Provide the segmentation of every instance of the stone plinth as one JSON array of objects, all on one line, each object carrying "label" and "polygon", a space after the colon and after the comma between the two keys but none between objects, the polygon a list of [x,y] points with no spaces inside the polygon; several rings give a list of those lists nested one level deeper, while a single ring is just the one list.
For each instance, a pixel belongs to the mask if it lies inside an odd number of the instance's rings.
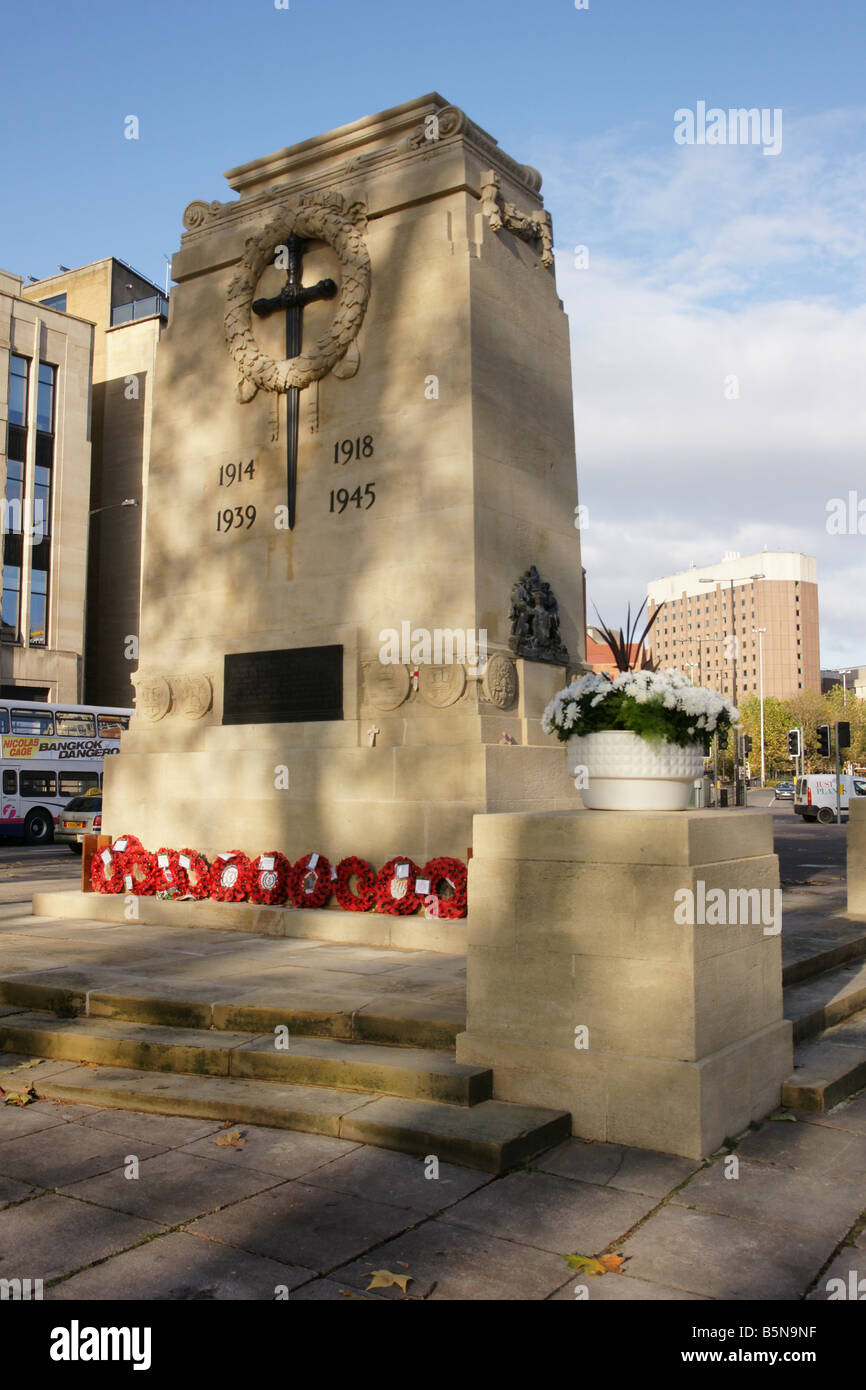
[{"label": "stone plinth", "polygon": [[[583,811],[476,816],[469,886],[467,1031],[457,1041],[458,1059],[493,1066],[497,1098],[568,1109],[576,1136],[698,1157],[705,1156],[778,1105],[782,1082],[792,1071],[792,1026],[782,1018],[780,911],[773,925],[779,879],[769,814],[700,811],[629,814]],[[732,912],[740,924],[718,925],[685,920],[690,890],[697,917],[713,918],[713,889],[723,889],[726,919]]]},{"label": "stone plinth", "polygon": [[847,909],[849,913],[858,916],[866,916],[866,802],[855,800],[852,795],[849,805],[849,817],[847,833]]}]

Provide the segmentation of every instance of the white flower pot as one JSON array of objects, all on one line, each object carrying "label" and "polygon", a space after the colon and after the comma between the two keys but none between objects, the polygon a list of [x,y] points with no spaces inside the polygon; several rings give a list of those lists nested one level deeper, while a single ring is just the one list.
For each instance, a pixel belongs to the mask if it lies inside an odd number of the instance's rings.
[{"label": "white flower pot", "polygon": [[703,774],[704,758],[702,746],[698,743],[684,747],[671,743],[652,743],[629,731],[605,731],[571,738],[566,746],[571,774],[576,778],[581,768],[585,769],[586,787],[577,781],[585,808],[627,811],[687,810],[694,782]]}]

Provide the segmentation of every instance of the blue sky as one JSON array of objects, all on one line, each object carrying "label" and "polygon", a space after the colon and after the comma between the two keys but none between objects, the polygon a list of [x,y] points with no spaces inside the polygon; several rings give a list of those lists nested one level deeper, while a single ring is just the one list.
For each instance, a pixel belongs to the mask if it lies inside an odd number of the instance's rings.
[{"label": "blue sky", "polygon": [[[570,0],[402,0],[293,0],[285,11],[269,0],[77,4],[42,0],[32,36],[18,23],[16,98],[3,104],[0,168],[6,204],[0,266],[39,277],[113,253],[161,283],[189,200],[226,197],[225,168],[434,89],[464,109],[516,158],[540,167],[554,223],[558,280],[572,324],[579,478],[591,521],[583,540],[591,597],[612,616],[657,575],[732,549],[795,548],[819,556],[823,664],[866,662],[866,638],[858,598],[866,585],[862,537],[828,537],[824,522],[827,500],[866,483],[862,461],[866,168],[862,66],[866,42],[866,7],[858,0],[716,0],[591,0],[583,11]],[[785,140],[778,158],[749,147],[680,147],[673,142],[674,111],[704,100],[708,106],[782,108]],[[723,400],[721,382],[734,373],[742,384],[738,401]],[[124,117],[140,120],[140,140],[124,140]],[[589,268],[574,267],[575,245],[589,247]]]}]

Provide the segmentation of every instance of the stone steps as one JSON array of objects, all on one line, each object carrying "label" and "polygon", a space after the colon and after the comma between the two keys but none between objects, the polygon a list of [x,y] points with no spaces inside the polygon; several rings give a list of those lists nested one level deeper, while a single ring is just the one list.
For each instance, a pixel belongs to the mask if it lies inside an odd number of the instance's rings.
[{"label": "stone steps", "polygon": [[782,1088],[782,1101],[785,1106],[821,1113],[825,1113],[866,1085],[866,1008],[848,1017],[845,1022],[826,1029],[818,1039],[806,1042],[795,1049],[795,1071]]},{"label": "stone steps", "polygon": [[787,986],[784,992],[784,1015],[794,1023],[794,1042],[799,1042],[839,1023],[866,1007],[866,962],[860,959],[852,959],[843,964]]},{"label": "stone steps", "polygon": [[[0,1084],[7,1090],[34,1083],[40,1097],[107,1107],[229,1121],[235,1125],[252,1124],[329,1135],[424,1157],[432,1154],[442,1161],[499,1174],[570,1137],[570,1116],[566,1113],[486,1099],[470,1107],[317,1086],[303,1086],[225,1076],[190,1075],[121,1068],[56,1064],[51,1072],[42,1077],[38,1067],[19,1072],[14,1067],[22,1058],[0,1058]],[[3,1065],[13,1068],[4,1074]]]},{"label": "stone steps", "polygon": [[292,1037],[306,1036],[435,1050],[453,1049],[457,1035],[465,1029],[465,1009],[451,1005],[393,997],[386,1009],[384,999],[377,1007],[358,1009],[346,1006],[338,998],[311,991],[301,999],[271,1004],[245,1003],[243,984],[239,983],[237,1001],[224,998],[212,1003],[206,986],[189,986],[182,995],[175,990],[94,989],[81,971],[56,968],[36,976],[0,978],[0,1006],[10,1006],[18,1010],[47,1011],[64,1017],[81,1016],[108,1018],[158,1026],[252,1033],[272,1033],[277,1026],[286,1025]]},{"label": "stone steps", "polygon": [[282,1083],[291,1085],[331,1087],[470,1107],[492,1096],[492,1073],[487,1068],[459,1063],[447,1052],[293,1035],[289,1029],[287,1049],[276,1046],[285,1035],[179,1028],[94,1017],[59,1018],[49,1013],[14,1012],[0,1009],[0,1051],[111,1067]]}]

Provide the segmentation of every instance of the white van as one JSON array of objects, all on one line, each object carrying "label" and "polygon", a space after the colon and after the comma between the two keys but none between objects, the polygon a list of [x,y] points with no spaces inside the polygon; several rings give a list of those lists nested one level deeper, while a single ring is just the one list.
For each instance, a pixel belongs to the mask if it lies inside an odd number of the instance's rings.
[{"label": "white van", "polygon": [[[806,821],[828,823],[835,821],[836,813],[836,779],[832,773],[806,775],[797,779],[793,810]],[[866,779],[843,774],[839,778],[841,817],[846,818],[850,796],[866,796]]]}]

